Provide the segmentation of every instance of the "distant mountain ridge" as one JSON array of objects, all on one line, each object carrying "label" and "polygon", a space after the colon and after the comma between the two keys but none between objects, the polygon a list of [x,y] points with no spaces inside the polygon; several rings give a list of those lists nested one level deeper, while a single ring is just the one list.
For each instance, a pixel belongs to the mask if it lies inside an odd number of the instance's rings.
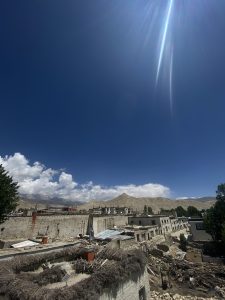
[{"label": "distant mountain ridge", "polygon": [[42,209],[47,207],[47,205],[54,206],[75,206],[84,204],[84,202],[74,201],[67,200],[62,198],[54,197],[53,198],[45,196],[34,194],[36,195],[32,195],[22,194],[20,197],[19,207],[24,208],[32,208],[36,206],[37,204],[39,209]]},{"label": "distant mountain ridge", "polygon": [[161,208],[166,209],[170,209],[175,208],[179,206],[186,208],[189,206],[193,206],[199,209],[207,209],[211,207],[215,203],[216,199],[212,197],[205,197],[193,199],[194,198],[182,200],[172,200],[167,198],[159,197],[141,197],[139,198],[128,195],[124,193],[119,196],[111,200],[105,201],[92,201],[79,206],[78,205],[78,209],[85,209],[87,210],[96,207],[100,206],[105,207],[118,207],[116,206],[125,207],[129,207],[140,212],[143,211],[145,205],[152,207],[152,208],[155,213],[159,212]]},{"label": "distant mountain ridge", "polygon": [[174,200],[168,198],[158,197],[141,197],[139,198],[128,195],[124,193],[113,199],[101,201],[94,200],[94,201],[87,202],[71,201],[60,198],[55,198],[45,197],[38,195],[21,195],[21,200],[18,207],[25,208],[35,207],[37,203],[39,209],[47,208],[47,205],[58,206],[76,206],[80,210],[88,210],[94,207],[129,207],[136,211],[142,212],[145,205],[151,207],[155,213],[159,212],[161,208],[166,209],[170,209],[178,207],[176,206],[181,206],[185,208],[189,206],[193,206],[199,209],[207,209],[212,206],[215,202],[217,198],[211,197],[193,198]]},{"label": "distant mountain ridge", "polygon": [[187,198],[182,200],[192,201],[205,202],[211,201],[215,201],[217,199],[215,197],[210,196],[208,197],[193,198]]}]

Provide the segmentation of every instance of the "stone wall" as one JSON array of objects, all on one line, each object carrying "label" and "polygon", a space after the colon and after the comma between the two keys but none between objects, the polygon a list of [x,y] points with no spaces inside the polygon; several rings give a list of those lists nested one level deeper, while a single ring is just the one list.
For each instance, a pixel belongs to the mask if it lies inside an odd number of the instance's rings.
[{"label": "stone wall", "polygon": [[57,238],[61,239],[71,237],[75,237],[79,234],[86,234],[87,230],[89,215],[52,215],[50,216],[10,217],[7,221],[0,225],[0,239],[19,239],[21,238],[26,239],[31,238],[35,238],[39,235],[47,235],[51,238]]},{"label": "stone wall", "polygon": [[118,227],[123,226],[128,224],[128,217],[126,216],[94,216],[93,219],[93,226],[94,234],[96,234],[107,229],[110,229],[116,226]]},{"label": "stone wall", "polygon": [[129,225],[146,226],[153,226],[157,225],[159,229],[159,233],[162,234],[170,233],[172,230],[170,219],[169,217],[165,216],[156,215],[152,215],[152,216],[137,216],[128,217],[128,221]]},{"label": "stone wall", "polygon": [[[7,221],[0,225],[0,240],[19,239],[29,239],[35,238],[39,235],[48,235],[50,239],[62,239],[66,238],[75,237],[79,234],[87,234],[88,226],[90,223],[89,215],[62,215],[38,216],[32,215],[34,216],[22,217],[10,217]],[[93,216],[93,225],[94,233],[96,234],[107,229],[113,228],[115,226],[121,226],[127,224],[127,216],[107,216],[101,217]]]},{"label": "stone wall", "polygon": [[112,249],[119,249],[128,250],[135,249],[139,249],[139,244],[133,239],[129,239],[131,240],[113,240],[108,243],[107,246],[108,247]]},{"label": "stone wall", "polygon": [[[150,288],[149,283],[147,269],[144,274],[141,276],[137,282],[131,281],[133,280],[128,281],[120,286],[120,288],[118,291],[116,297],[111,294],[105,293],[101,296],[100,296],[99,300],[137,300],[141,299],[146,300],[151,299],[150,296]],[[145,296],[142,299],[139,294],[143,293],[143,291]]]}]

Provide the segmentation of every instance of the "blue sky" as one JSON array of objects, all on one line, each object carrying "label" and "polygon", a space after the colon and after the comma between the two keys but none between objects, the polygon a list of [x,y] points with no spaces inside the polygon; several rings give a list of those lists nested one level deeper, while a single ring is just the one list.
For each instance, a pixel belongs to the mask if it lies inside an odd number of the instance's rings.
[{"label": "blue sky", "polygon": [[[173,8],[166,36],[161,67],[158,82],[156,75],[169,1],[163,0],[120,0],[14,1],[7,0],[1,3],[0,16],[0,99],[1,103],[0,132],[0,159],[6,164],[10,155],[14,157],[14,153],[21,153],[15,157],[23,164],[17,164],[16,175],[13,171],[14,167],[8,168],[18,180],[40,180],[40,174],[50,168],[58,171],[48,176],[48,182],[52,184],[60,184],[57,176],[72,175],[69,180],[72,190],[91,183],[92,187],[86,190],[99,188],[104,190],[131,191],[126,187],[130,185],[137,187],[133,195],[138,196],[138,190],[151,183],[162,186],[162,195],[168,195],[172,197],[214,195],[218,184],[225,181],[225,61],[225,2],[221,0],[173,0]],[[24,173],[23,168],[32,168],[35,161],[45,165],[37,174],[19,178],[18,172]],[[103,193],[100,198],[109,197],[107,193]],[[171,75],[171,61],[173,66]]]}]

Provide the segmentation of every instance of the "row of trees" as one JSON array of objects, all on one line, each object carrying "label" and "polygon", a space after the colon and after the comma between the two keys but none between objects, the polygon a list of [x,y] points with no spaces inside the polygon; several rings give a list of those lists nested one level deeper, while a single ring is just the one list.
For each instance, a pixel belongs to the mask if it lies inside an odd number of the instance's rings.
[{"label": "row of trees", "polygon": [[178,217],[201,217],[204,212],[204,210],[199,211],[196,207],[192,206],[188,206],[187,210],[186,208],[185,210],[182,206],[178,206],[177,208],[169,210],[161,209],[160,213],[163,214],[167,214],[176,215]]},{"label": "row of trees", "polygon": [[225,184],[220,184],[217,189],[216,195],[217,194],[216,198],[217,200],[214,206],[207,210],[204,217],[204,223],[206,230],[212,237],[214,241],[221,241],[225,244]]},{"label": "row of trees", "polygon": [[[178,206],[177,208],[173,209],[170,210],[161,208],[160,213],[160,214],[164,215],[173,215],[179,217],[202,217],[202,216],[205,212],[205,210],[198,210],[196,207],[192,206],[187,206],[189,207],[185,210],[182,206]],[[144,214],[148,214],[150,215],[154,214],[154,213],[151,207],[150,207],[146,205],[144,207]]]},{"label": "row of trees", "polygon": [[151,207],[148,207],[146,204],[144,207],[144,214],[147,215],[153,215],[154,213]]}]

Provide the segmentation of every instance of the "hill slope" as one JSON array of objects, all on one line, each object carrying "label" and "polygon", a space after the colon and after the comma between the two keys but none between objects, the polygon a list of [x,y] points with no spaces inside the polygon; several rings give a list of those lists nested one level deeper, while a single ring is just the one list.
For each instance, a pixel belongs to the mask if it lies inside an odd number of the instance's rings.
[{"label": "hill slope", "polygon": [[172,200],[167,198],[160,198],[162,197],[154,198],[146,197],[138,198],[130,196],[126,194],[121,194],[121,195],[111,200],[105,201],[92,201],[79,206],[78,205],[78,209],[85,209],[87,210],[96,207],[100,206],[105,207],[118,207],[116,206],[125,207],[129,207],[136,211],[142,212],[145,205],[152,207],[152,208],[155,213],[161,210],[161,208],[166,209],[170,209],[178,207],[176,206],[181,206],[185,208],[189,206],[193,206],[199,209],[206,209],[212,206],[215,202],[215,198],[209,197],[204,197],[204,201],[200,198],[194,199],[176,200]]}]

